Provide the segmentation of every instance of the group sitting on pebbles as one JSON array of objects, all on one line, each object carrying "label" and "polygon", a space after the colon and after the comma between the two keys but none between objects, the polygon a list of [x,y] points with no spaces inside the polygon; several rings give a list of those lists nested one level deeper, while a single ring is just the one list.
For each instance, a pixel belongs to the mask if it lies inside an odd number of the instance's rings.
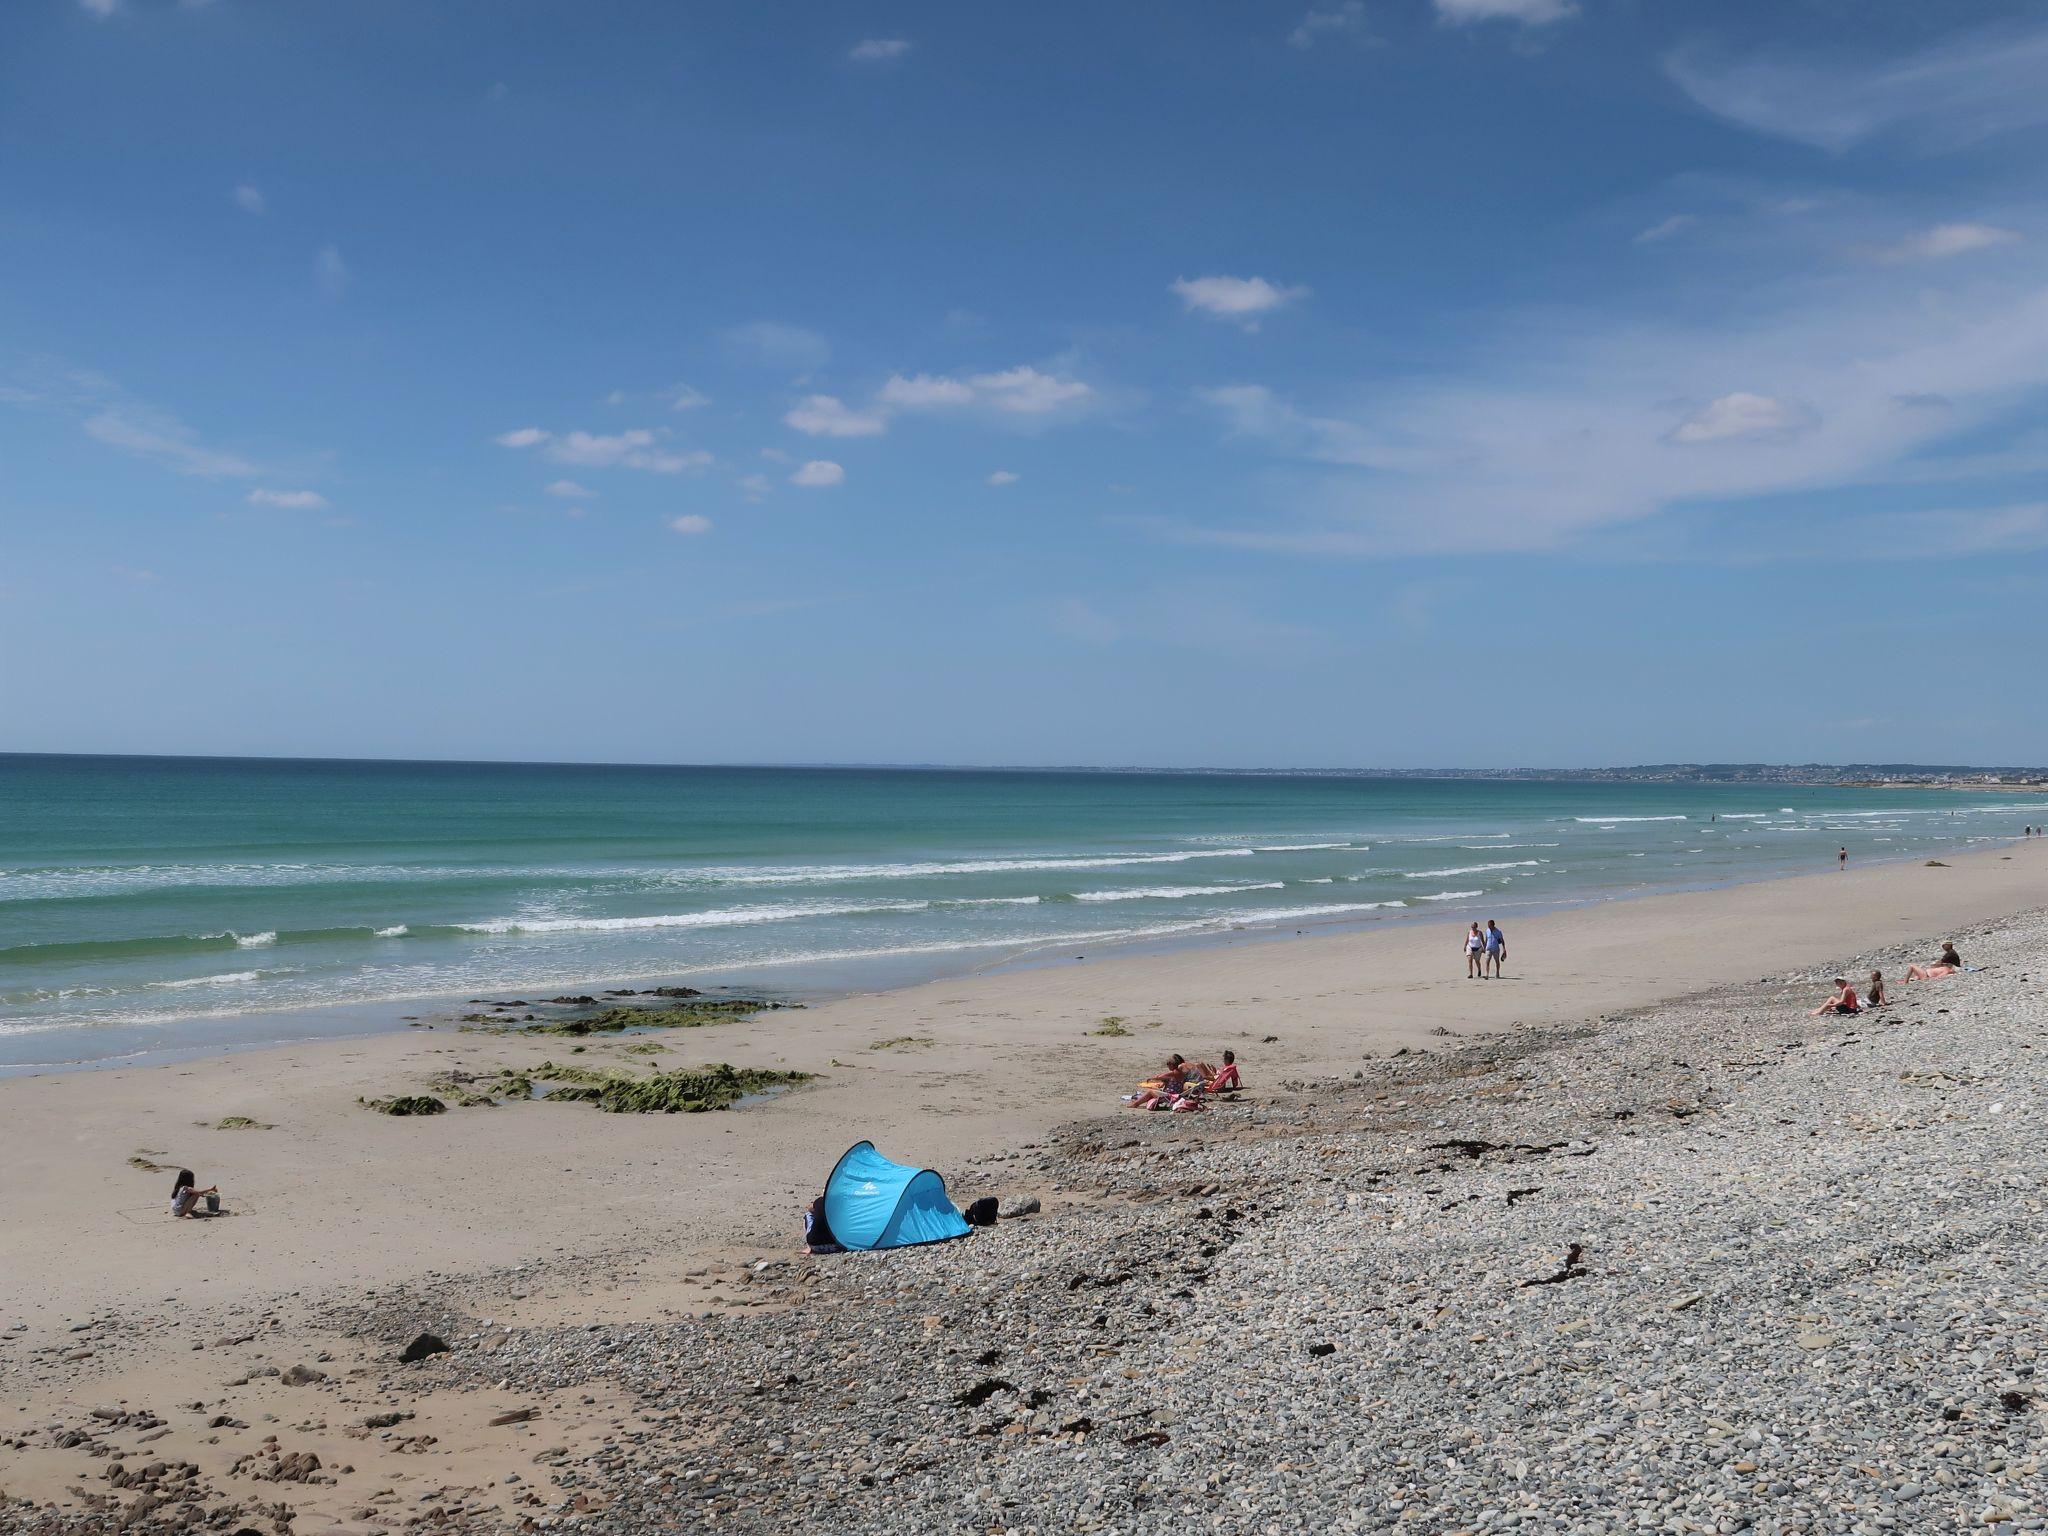
[{"label": "group sitting on pebbles", "polygon": [[[1814,1018],[1824,1014],[1858,1014],[1866,1008],[1882,1007],[1888,1003],[1885,979],[1881,970],[1872,970],[1863,997],[1860,1001],[1854,984],[1844,977],[1833,978],[1831,995],[1810,1013]],[[1928,965],[1913,964],[1908,967],[1905,978],[1908,982],[1939,979],[1956,974],[1964,968],[1953,941],[1944,941],[1941,955]]]},{"label": "group sitting on pebbles", "polygon": [[1187,1062],[1178,1052],[1170,1055],[1164,1069],[1158,1076],[1141,1082],[1135,1092],[1123,1097],[1122,1102],[1127,1107],[1174,1112],[1195,1112],[1204,1109],[1204,1095],[1236,1093],[1242,1086],[1234,1051],[1225,1049],[1220,1070],[1202,1062]]}]

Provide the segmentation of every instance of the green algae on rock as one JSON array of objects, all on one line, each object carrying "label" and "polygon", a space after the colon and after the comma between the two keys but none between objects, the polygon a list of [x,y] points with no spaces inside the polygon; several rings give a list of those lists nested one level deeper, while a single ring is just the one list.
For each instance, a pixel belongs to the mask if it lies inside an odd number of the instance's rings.
[{"label": "green algae on rock", "polygon": [[661,1072],[644,1077],[617,1070],[595,1070],[546,1062],[522,1076],[551,1084],[548,1099],[592,1103],[603,1111],[617,1113],[690,1113],[727,1109],[744,1098],[811,1080],[813,1073],[734,1067],[728,1064]]},{"label": "green algae on rock", "polygon": [[400,1117],[444,1114],[447,1106],[441,1099],[428,1095],[407,1095],[381,1099],[358,1099],[359,1103],[380,1113]]}]

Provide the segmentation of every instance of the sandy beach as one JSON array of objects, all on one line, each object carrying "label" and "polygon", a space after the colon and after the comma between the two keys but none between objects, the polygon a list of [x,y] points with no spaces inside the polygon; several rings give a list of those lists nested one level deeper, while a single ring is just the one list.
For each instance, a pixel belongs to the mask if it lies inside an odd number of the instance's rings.
[{"label": "sandy beach", "polygon": [[[660,1066],[721,1062],[818,1074],[790,1093],[728,1113],[606,1115],[585,1104],[533,1102],[401,1120],[367,1111],[357,1100],[424,1091],[436,1075],[527,1066],[574,1049],[571,1041],[428,1028],[130,1069],[0,1081],[0,1155],[12,1176],[0,1341],[0,1489],[14,1500],[0,1526],[61,1521],[51,1504],[106,1521],[108,1452],[185,1462],[254,1528],[304,1531],[393,1529],[419,1519],[425,1494],[440,1524],[496,1530],[596,1513],[564,1509],[561,1476],[614,1443],[636,1408],[619,1381],[475,1391],[491,1372],[408,1382],[385,1336],[400,1315],[468,1321],[456,1358],[535,1330],[649,1324],[804,1307],[831,1260],[781,1267],[773,1300],[738,1277],[797,1253],[799,1213],[842,1148],[865,1136],[898,1160],[940,1168],[956,1196],[1039,1194],[1048,1212],[1023,1224],[1045,1234],[1100,1194],[1055,1186],[1023,1157],[1078,1120],[1152,1129],[1162,1117],[1116,1116],[1116,1096],[1172,1049],[1202,1057],[1236,1049],[1257,1111],[1294,1112],[1367,1067],[1445,1055],[1473,1042],[1583,1029],[1675,999],[1853,965],[2048,905],[2048,848],[2025,843],[1927,864],[1903,863],[1568,910],[1511,924],[1508,975],[1485,983],[1465,978],[1458,922],[1276,940],[1258,937],[1165,955],[1092,956],[662,1034]],[[168,1171],[182,1165],[224,1190],[231,1220],[171,1222]],[[319,1458],[310,1480],[267,1481],[249,1457],[266,1437]],[[624,1039],[590,1038],[578,1064],[645,1064]],[[1240,1130],[1222,1114],[1174,1118],[1177,1144]],[[370,1431],[361,1420],[402,1396],[411,1418]],[[60,1445],[51,1425],[97,1427],[102,1440]],[[529,1407],[543,1428],[491,1426],[489,1418]],[[265,1373],[297,1366],[321,1375],[297,1387]],[[1778,1025],[1804,1021],[1804,1007],[1778,1001]],[[938,1259],[919,1254],[903,1270],[924,1275]]]}]

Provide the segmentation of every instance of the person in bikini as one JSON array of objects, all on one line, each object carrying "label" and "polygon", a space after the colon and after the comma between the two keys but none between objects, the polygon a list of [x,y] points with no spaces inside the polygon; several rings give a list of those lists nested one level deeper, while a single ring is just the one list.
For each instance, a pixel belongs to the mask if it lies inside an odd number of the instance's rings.
[{"label": "person in bikini", "polygon": [[1940,956],[1933,962],[1927,965],[1914,964],[1909,966],[1905,976],[1908,982],[1943,978],[1958,973],[1962,968],[1962,963],[1953,941],[1945,941]]},{"label": "person in bikini", "polygon": [[1485,940],[1478,922],[1474,921],[1471,925],[1465,940],[1465,950],[1468,961],[1468,980],[1475,976],[1484,979],[1484,962]]}]

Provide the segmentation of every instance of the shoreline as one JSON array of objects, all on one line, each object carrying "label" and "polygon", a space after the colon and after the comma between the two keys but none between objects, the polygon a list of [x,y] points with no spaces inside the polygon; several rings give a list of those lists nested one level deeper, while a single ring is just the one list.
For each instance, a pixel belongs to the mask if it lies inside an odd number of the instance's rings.
[{"label": "shoreline", "polygon": [[[0,1080],[78,1072],[97,1072],[196,1061],[308,1043],[409,1033],[415,1017],[447,1025],[469,1001],[459,992],[435,992],[291,1008],[183,1015],[149,1027],[170,1029],[187,1022],[214,1021],[224,1033],[254,1031],[292,1021],[326,1025],[291,1034],[147,1047],[116,1054],[40,1061],[0,1061]],[[1380,916],[1349,915],[1290,926],[1290,920],[1196,926],[1183,933],[1142,935],[1088,944],[1090,963],[1199,952],[1213,948],[1376,933],[1468,920],[1480,908],[1516,923],[1616,904],[1803,880],[1826,872],[1769,869],[1747,877],[1523,901],[1509,897],[1473,906],[1449,905],[1442,911],[1415,908]],[[858,997],[884,996],[939,984],[1067,965],[1070,940],[1045,939],[1014,945],[991,942],[1012,952],[953,970],[921,971],[879,984],[760,984],[755,973],[774,973],[775,963],[615,973],[573,981],[493,982],[485,991],[545,990],[594,992],[625,985],[687,985],[788,999],[812,1008]],[[1959,859],[2024,843],[2024,839],[1999,835],[1944,849],[1859,857],[1858,870],[1919,863],[1928,851],[1944,851]],[[837,956],[841,963],[894,958],[890,954]],[[92,1027],[138,1031],[146,1026],[125,1024]],[[831,967],[809,959],[801,963],[828,973]],[[716,981],[715,976],[741,976],[737,981]]]},{"label": "shoreline", "polygon": [[[16,1174],[6,1303],[0,1304],[1,1422],[80,1413],[107,1400],[220,1403],[253,1424],[255,1403],[289,1420],[313,1399],[256,1377],[222,1397],[222,1376],[314,1360],[341,1383],[390,1380],[371,1324],[338,1325],[341,1311],[434,1318],[461,1302],[481,1338],[631,1322],[674,1327],[703,1313],[752,1316],[737,1271],[792,1263],[798,1213],[843,1145],[871,1136],[888,1156],[941,1169],[955,1195],[1029,1193],[1048,1137],[1078,1119],[1150,1145],[1164,1135],[1191,1157],[1314,1107],[1302,1085],[1449,1064],[1456,1050],[1576,1031],[1661,1003],[1793,976],[2048,906],[2048,853],[2021,844],[1964,855],[1945,867],[1893,864],[1573,909],[1515,923],[1503,981],[1467,982],[1452,946],[1463,919],[956,978],[661,1037],[668,1060],[822,1072],[820,1080],[747,1110],[711,1115],[605,1115],[586,1105],[531,1103],[397,1121],[358,1107],[357,1096],[418,1091],[434,1073],[529,1063],[569,1042],[424,1030],[241,1052],[231,1058],[0,1080],[0,1154]],[[1240,1110],[1179,1117],[1118,1114],[1114,1096],[1171,1048],[1199,1055],[1236,1047],[1252,1091]],[[448,1447],[429,1462],[376,1459],[376,1443],[341,1447],[383,1482],[429,1468],[483,1487],[532,1464],[503,1462],[504,1439],[475,1421],[481,1381],[414,1405]],[[162,1211],[168,1176],[127,1166],[134,1155],[220,1182],[236,1217],[221,1223],[171,1223]],[[191,1431],[174,1421],[170,1448],[204,1463],[263,1431]],[[552,1424],[615,1434],[586,1410],[526,1388]],[[1822,985],[1800,981],[1780,1023],[1801,1029]],[[0,1489],[58,1490],[38,1469],[25,1481],[0,1451]],[[581,1061],[626,1064],[628,1040],[589,1040]],[[952,1262],[938,1251],[885,1261],[909,1278]],[[803,1264],[822,1281],[900,1272],[857,1260],[842,1270]],[[1078,1220],[1095,1198],[1071,1183],[1046,1188]],[[332,1519],[349,1514],[323,1487],[290,1493]],[[32,1452],[31,1469],[71,1467],[54,1448]],[[1106,1015],[1124,1019],[1124,1035],[1098,1034]],[[560,1427],[578,1457],[597,1446]],[[211,1129],[238,1114],[262,1128]],[[233,1345],[262,1318],[260,1343]]]}]

